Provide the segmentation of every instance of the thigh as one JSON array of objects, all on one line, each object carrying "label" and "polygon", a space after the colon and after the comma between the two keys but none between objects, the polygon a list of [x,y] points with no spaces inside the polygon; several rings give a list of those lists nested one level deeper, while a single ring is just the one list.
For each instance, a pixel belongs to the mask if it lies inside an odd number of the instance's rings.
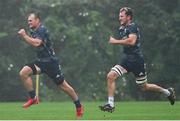
[{"label": "thigh", "polygon": [[117,77],[121,76],[125,73],[127,73],[127,70],[123,67],[122,66],[117,64],[118,65],[116,65],[110,69],[112,70],[107,74],[112,76],[113,75]]},{"label": "thigh", "polygon": [[27,67],[31,69],[32,71],[32,73],[33,75],[38,74],[41,72],[41,68],[42,68],[40,64],[36,61],[29,63],[24,66],[24,67],[28,68]]},{"label": "thigh", "polygon": [[23,67],[20,71],[20,75],[29,75],[33,74],[33,72],[32,68],[27,65]]}]

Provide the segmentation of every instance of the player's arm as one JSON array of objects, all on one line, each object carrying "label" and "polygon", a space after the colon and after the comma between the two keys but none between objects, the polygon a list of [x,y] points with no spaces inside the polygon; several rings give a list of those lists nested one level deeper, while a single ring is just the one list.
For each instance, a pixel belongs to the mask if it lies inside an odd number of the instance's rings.
[{"label": "player's arm", "polygon": [[25,30],[24,29],[20,29],[18,33],[18,34],[24,38],[26,42],[30,44],[31,45],[36,47],[41,45],[42,41],[42,40],[37,38],[33,38],[28,35],[27,34]]},{"label": "player's arm", "polygon": [[129,37],[125,39],[119,40],[116,39],[111,36],[110,37],[109,42],[110,44],[114,44],[127,45],[131,45],[131,46],[135,45],[137,38],[136,34],[129,34]]}]

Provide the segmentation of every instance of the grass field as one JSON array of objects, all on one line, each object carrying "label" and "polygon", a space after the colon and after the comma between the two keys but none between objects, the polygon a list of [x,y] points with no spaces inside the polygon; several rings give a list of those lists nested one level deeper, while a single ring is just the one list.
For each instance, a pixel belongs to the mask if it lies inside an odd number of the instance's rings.
[{"label": "grass field", "polygon": [[[102,104],[102,102],[84,102],[85,112],[84,116],[80,119],[87,120],[126,120],[176,120],[180,120],[180,102],[175,102],[177,103],[173,106],[170,105],[169,102],[120,102],[116,103],[116,108],[115,112],[111,113],[103,112],[98,109],[98,105]],[[0,120],[22,120],[20,119],[27,120],[35,120],[33,119],[40,120],[74,120],[76,119],[75,114],[75,110],[74,105],[70,102],[42,102],[38,105],[34,105],[28,109],[24,109],[21,107],[22,103],[18,102],[16,103],[0,103]]]}]

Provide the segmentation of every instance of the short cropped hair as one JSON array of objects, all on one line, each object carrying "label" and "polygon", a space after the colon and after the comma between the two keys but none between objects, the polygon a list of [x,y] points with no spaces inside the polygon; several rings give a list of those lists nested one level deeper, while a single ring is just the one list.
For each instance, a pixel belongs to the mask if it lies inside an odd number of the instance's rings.
[{"label": "short cropped hair", "polygon": [[31,12],[30,11],[29,16],[33,14],[35,17],[36,18],[41,19],[40,12]]},{"label": "short cropped hair", "polygon": [[120,9],[120,13],[121,12],[125,11],[125,13],[127,16],[131,16],[131,20],[133,17],[133,12],[131,8],[129,7],[124,7]]}]

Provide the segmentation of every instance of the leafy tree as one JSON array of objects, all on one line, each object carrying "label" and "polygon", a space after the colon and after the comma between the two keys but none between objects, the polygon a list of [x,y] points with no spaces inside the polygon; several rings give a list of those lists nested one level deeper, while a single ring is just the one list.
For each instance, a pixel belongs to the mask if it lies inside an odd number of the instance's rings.
[{"label": "leafy tree", "polygon": [[[133,8],[134,12],[134,20],[139,25],[142,35],[142,46],[147,64],[148,78],[149,82],[154,83],[167,87],[171,86],[176,88],[177,93],[180,92],[179,88],[180,84],[179,67],[180,58],[178,57],[179,53],[179,36],[179,21],[180,17],[179,8],[180,2],[177,0],[166,1],[162,0],[150,1],[152,0],[145,0],[141,1],[135,0],[120,1],[114,0],[50,0],[33,0],[19,1],[21,0],[6,1],[0,0],[0,10],[1,14],[0,25],[1,26],[0,33],[0,45],[1,49],[0,53],[1,57],[0,62],[0,92],[0,100],[5,101],[24,100],[26,97],[26,93],[21,83],[19,76],[19,71],[25,63],[27,63],[34,59],[34,54],[30,46],[18,37],[17,32],[21,27],[27,29],[27,13],[33,10],[37,10],[41,13],[43,22],[49,29],[51,37],[54,42],[55,50],[57,55],[61,61],[63,71],[68,82],[73,85],[78,92],[82,100],[103,100],[107,98],[106,83],[106,75],[110,68],[120,60],[122,56],[122,46],[113,46],[108,43],[109,36],[112,35],[116,37],[119,24],[118,17],[119,8],[126,6]],[[134,78],[130,73],[130,76],[125,76],[117,80],[117,87],[116,94],[117,100],[155,100],[164,99],[164,97],[159,97],[159,95],[152,95],[152,93],[146,93],[141,92],[135,83]],[[62,94],[50,80],[47,76],[41,76],[41,98],[49,101],[58,100],[65,100],[70,98]],[[179,100],[179,95],[176,96]]]}]

